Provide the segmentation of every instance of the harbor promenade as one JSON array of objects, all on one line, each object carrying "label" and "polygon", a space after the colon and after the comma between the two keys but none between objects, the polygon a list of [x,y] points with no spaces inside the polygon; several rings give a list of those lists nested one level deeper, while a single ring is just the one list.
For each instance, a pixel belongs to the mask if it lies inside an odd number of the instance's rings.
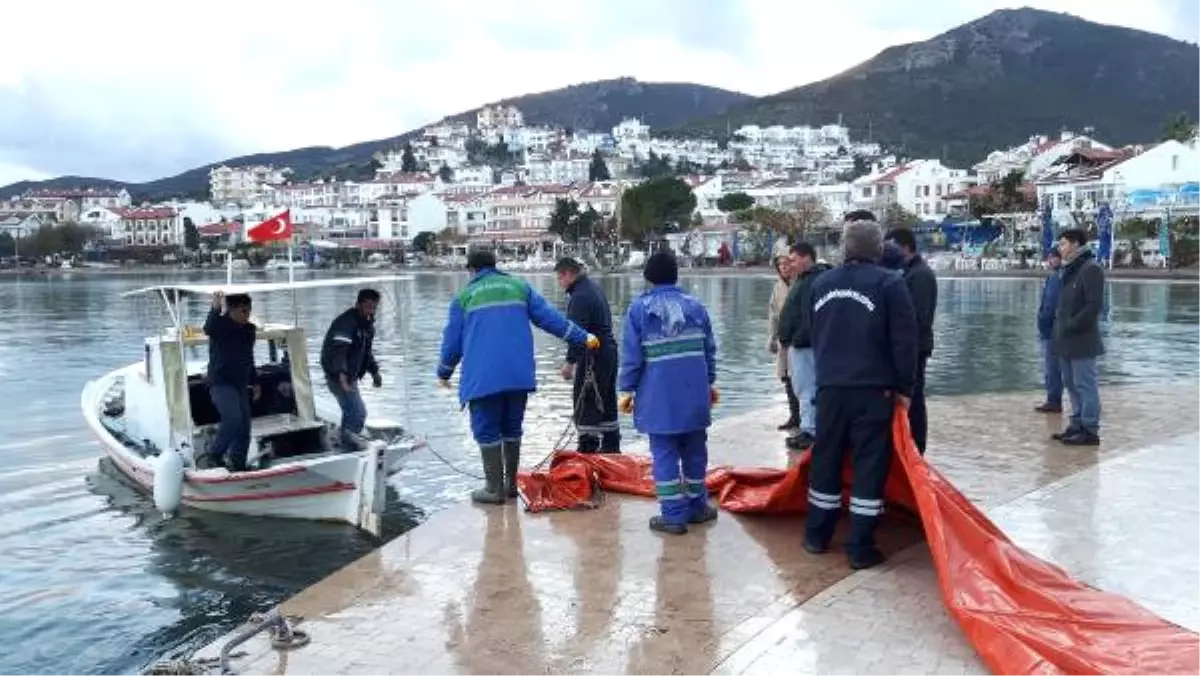
[{"label": "harbor promenade", "polygon": [[[652,500],[609,494],[598,510],[526,515],[516,503],[489,509],[463,503],[431,516],[428,521],[287,601],[281,611],[302,616],[312,644],[292,652],[275,652],[261,635],[246,643],[235,667],[240,674],[497,673],[983,673],[987,671],[944,608],[919,523],[893,515],[879,528],[882,545],[892,558],[882,567],[854,573],[839,554],[811,557],[800,548],[802,518],[722,515],[683,537],[661,537],[645,528],[656,507]],[[1095,587],[1127,596],[1166,619],[1193,630],[1200,629],[1200,519],[1195,498],[1200,486],[1200,388],[1195,381],[1103,388],[1104,442],[1099,448],[1065,447],[1048,439],[1062,419],[1032,412],[1037,393],[988,394],[931,399],[929,460],[1019,545]],[[782,466],[788,461],[781,435],[774,430],[783,408],[764,409],[720,420],[710,434],[711,464]],[[215,657],[224,638],[196,654]]]}]

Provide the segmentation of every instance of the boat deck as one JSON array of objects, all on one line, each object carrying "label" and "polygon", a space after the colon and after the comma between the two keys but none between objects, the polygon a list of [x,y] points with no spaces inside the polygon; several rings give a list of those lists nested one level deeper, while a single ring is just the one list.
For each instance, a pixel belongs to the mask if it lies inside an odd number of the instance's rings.
[{"label": "boat deck", "polygon": [[[513,504],[487,509],[464,503],[447,510],[284,603],[283,612],[302,615],[313,643],[289,654],[273,651],[261,636],[244,645],[249,655],[235,664],[239,673],[982,673],[987,671],[944,608],[919,525],[891,517],[879,535],[892,560],[873,570],[852,572],[841,555],[809,556],[800,547],[802,518],[723,515],[683,537],[660,537],[646,529],[654,501],[610,494],[598,510],[529,515]],[[932,399],[929,459],[1021,546],[1066,568],[1088,584],[1129,596],[1169,620],[1193,629],[1200,627],[1200,516],[1197,512],[1200,387],[1195,382],[1104,389],[1104,444],[1098,448],[1067,448],[1046,438],[1062,424],[1059,417],[1034,414],[1037,395],[1026,393]],[[768,410],[722,420],[711,432],[712,463],[783,466],[787,456],[774,425],[783,410]],[[220,641],[199,654],[216,655]]]}]

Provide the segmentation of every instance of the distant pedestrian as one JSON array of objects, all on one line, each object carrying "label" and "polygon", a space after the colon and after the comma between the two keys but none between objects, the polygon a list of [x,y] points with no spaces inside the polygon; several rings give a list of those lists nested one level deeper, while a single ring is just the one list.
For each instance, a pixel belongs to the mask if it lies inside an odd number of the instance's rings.
[{"label": "distant pedestrian", "polygon": [[649,528],[662,533],[685,534],[689,524],[703,523],[717,518],[717,512],[709,503],[705,483],[708,456],[707,430],[711,423],[711,408],[719,399],[715,386],[717,349],[708,312],[700,301],[678,288],[678,266],[673,254],[659,251],[648,258],[643,275],[652,286],[630,304],[623,327],[619,382],[621,410],[633,414],[636,428],[649,437],[653,477],[661,514],[650,519]]},{"label": "distant pedestrian", "polygon": [[544,331],[574,345],[586,345],[592,349],[599,347],[599,340],[562,315],[525,281],[497,270],[495,255],[489,251],[474,251],[467,257],[467,269],[473,275],[466,286],[450,303],[448,320],[444,330],[437,373],[440,385],[445,388],[461,360],[463,367],[459,385],[459,400],[470,409],[472,433],[480,449],[486,485],[471,494],[476,503],[499,504],[517,496],[516,475],[519,465],[524,418],[528,394],[536,390],[536,367],[531,322]]},{"label": "distant pedestrian", "polygon": [[1061,287],[1052,330],[1054,349],[1059,359],[1064,387],[1068,394],[1072,408],[1068,426],[1062,433],[1052,436],[1064,444],[1092,446],[1099,444],[1101,405],[1098,388],[1097,358],[1105,352],[1100,333],[1099,323],[1104,304],[1104,272],[1087,245],[1087,233],[1081,229],[1067,229],[1059,234],[1058,247],[1063,259]]},{"label": "distant pedestrian", "polygon": [[1042,361],[1044,386],[1046,397],[1044,402],[1036,407],[1036,411],[1044,413],[1062,413],[1063,382],[1058,356],[1055,351],[1053,341],[1053,327],[1062,284],[1062,260],[1058,247],[1054,247],[1047,253],[1046,260],[1049,274],[1043,284],[1037,318],[1037,326],[1039,337],[1039,350]]},{"label": "distant pedestrian", "polygon": [[794,278],[794,271],[787,250],[773,259],[778,276],[769,300],[767,349],[775,358],[776,375],[782,382],[788,400],[789,418],[776,429],[790,433],[799,429],[799,400],[795,393],[789,371],[788,356],[788,348],[779,341],[779,319],[787,297],[790,285]]},{"label": "distant pedestrian", "polygon": [[780,320],[780,342],[787,346],[789,366],[793,388],[800,404],[800,423],[797,435],[789,437],[786,445],[794,451],[811,447],[817,435],[817,379],[812,342],[811,326],[812,314],[812,285],[819,275],[831,267],[817,263],[815,248],[807,242],[799,242],[790,248],[790,264],[794,271],[795,279],[790,288]]},{"label": "distant pedestrian", "polygon": [[[564,379],[573,380],[573,413],[579,435],[577,449],[584,453],[619,453],[621,438],[618,419],[616,385],[618,366],[618,350],[612,327],[612,315],[603,289],[585,273],[581,262],[565,256],[557,262],[555,268],[559,287],[568,294],[567,317],[601,341],[599,349],[591,353],[589,366],[586,346],[579,345],[569,346],[566,358],[560,372]],[[589,382],[589,369],[593,381]]]},{"label": "distant pedestrian", "polygon": [[219,415],[218,429],[204,457],[198,459],[197,465],[201,468],[224,466],[230,471],[245,471],[252,431],[251,399],[257,400],[262,392],[257,380],[254,351],[257,327],[250,320],[252,305],[250,296],[242,294],[224,296],[221,291],[213,294],[210,310],[202,330],[209,338],[209,353],[207,379],[211,400]]},{"label": "distant pedestrian", "polygon": [[818,411],[816,439],[812,452],[804,548],[815,555],[827,551],[840,511],[845,453],[849,450],[852,470],[850,509],[851,527],[846,547],[852,569],[870,568],[885,560],[875,543],[874,532],[884,508],[883,492],[893,452],[891,424],[897,403],[907,407],[914,389],[919,351],[917,320],[908,291],[900,276],[877,265],[882,247],[882,230],[868,211],[849,213],[842,237],[844,264],[820,275],[812,285],[812,341],[817,367]]},{"label": "distant pedestrian", "polygon": [[909,408],[909,420],[911,432],[919,452],[923,455],[926,449],[928,428],[925,385],[927,363],[934,349],[934,325],[938,296],[938,288],[936,275],[917,250],[916,238],[911,230],[906,228],[895,228],[888,233],[886,240],[899,246],[903,256],[901,271],[909,292],[916,318],[918,331],[918,359],[913,391]]},{"label": "distant pedestrian", "polygon": [[320,354],[320,361],[327,387],[337,402],[341,411],[340,425],[343,442],[348,448],[355,448],[355,438],[362,433],[367,417],[367,411],[358,386],[363,377],[370,373],[374,388],[382,387],[382,378],[373,350],[375,331],[375,316],[381,296],[375,289],[362,289],[358,292],[354,306],[339,314],[331,323],[324,337]]}]

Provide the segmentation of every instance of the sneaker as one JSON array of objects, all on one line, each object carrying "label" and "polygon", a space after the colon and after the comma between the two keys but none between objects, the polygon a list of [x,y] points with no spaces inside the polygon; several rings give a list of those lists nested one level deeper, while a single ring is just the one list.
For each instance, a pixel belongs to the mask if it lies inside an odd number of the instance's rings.
[{"label": "sneaker", "polygon": [[1100,445],[1100,439],[1097,434],[1087,431],[1082,431],[1064,437],[1060,440],[1064,445],[1073,446],[1096,446]]},{"label": "sneaker", "polygon": [[1061,403],[1057,404],[1047,402],[1035,407],[1034,411],[1041,413],[1061,413],[1063,410]]},{"label": "sneaker", "polygon": [[653,531],[669,534],[680,535],[686,534],[688,531],[687,525],[682,523],[671,523],[665,522],[661,516],[654,516],[649,521],[649,528]]},{"label": "sneaker", "polygon": [[884,562],[886,558],[884,554],[876,548],[872,547],[849,557],[849,564],[852,569],[857,570],[862,570],[874,567]]},{"label": "sneaker", "polygon": [[801,450],[809,448],[815,443],[815,437],[807,432],[802,432],[799,434],[788,438],[785,443],[788,448],[794,450]]}]

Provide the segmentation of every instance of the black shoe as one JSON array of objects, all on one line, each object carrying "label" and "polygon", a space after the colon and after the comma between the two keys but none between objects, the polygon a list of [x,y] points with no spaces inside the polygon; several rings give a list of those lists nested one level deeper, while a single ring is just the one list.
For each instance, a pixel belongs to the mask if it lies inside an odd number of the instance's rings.
[{"label": "black shoe", "polygon": [[1080,429],[1067,427],[1063,432],[1051,434],[1051,439],[1053,440],[1062,442],[1066,438],[1078,434],[1082,431]]},{"label": "black shoe", "polygon": [[1100,445],[1100,437],[1094,433],[1087,431],[1082,431],[1066,436],[1061,439],[1061,443],[1070,446],[1096,446]]},{"label": "black shoe", "polygon": [[224,467],[224,459],[210,454],[205,454],[196,458],[196,468],[203,470]]},{"label": "black shoe", "polygon": [[815,437],[805,431],[799,434],[788,438],[785,443],[788,448],[794,450],[802,450],[810,448],[815,442]]},{"label": "black shoe", "polygon": [[668,523],[663,520],[661,516],[654,516],[649,521],[649,528],[653,531],[669,534],[680,535],[686,534],[688,531],[687,525],[680,523]]},{"label": "black shoe", "polygon": [[704,510],[694,514],[689,517],[688,522],[690,524],[700,524],[710,522],[716,520],[718,517],[718,510],[709,505],[705,505]]},{"label": "black shoe", "polygon": [[799,424],[799,420],[795,418],[789,418],[786,422],[782,424],[777,426],[777,430],[783,431],[796,428]]},{"label": "black shoe", "polygon": [[802,543],[803,549],[807,552],[814,555],[820,555],[825,553],[829,550],[827,545],[821,545],[813,542],[807,537],[805,537]]},{"label": "black shoe", "polygon": [[884,562],[886,558],[884,554],[876,548],[872,547],[863,551],[856,555],[849,556],[849,564],[852,569],[857,570],[862,570],[874,567]]},{"label": "black shoe", "polygon": [[1055,404],[1047,402],[1035,407],[1034,411],[1041,413],[1061,413],[1063,409],[1061,404]]}]

